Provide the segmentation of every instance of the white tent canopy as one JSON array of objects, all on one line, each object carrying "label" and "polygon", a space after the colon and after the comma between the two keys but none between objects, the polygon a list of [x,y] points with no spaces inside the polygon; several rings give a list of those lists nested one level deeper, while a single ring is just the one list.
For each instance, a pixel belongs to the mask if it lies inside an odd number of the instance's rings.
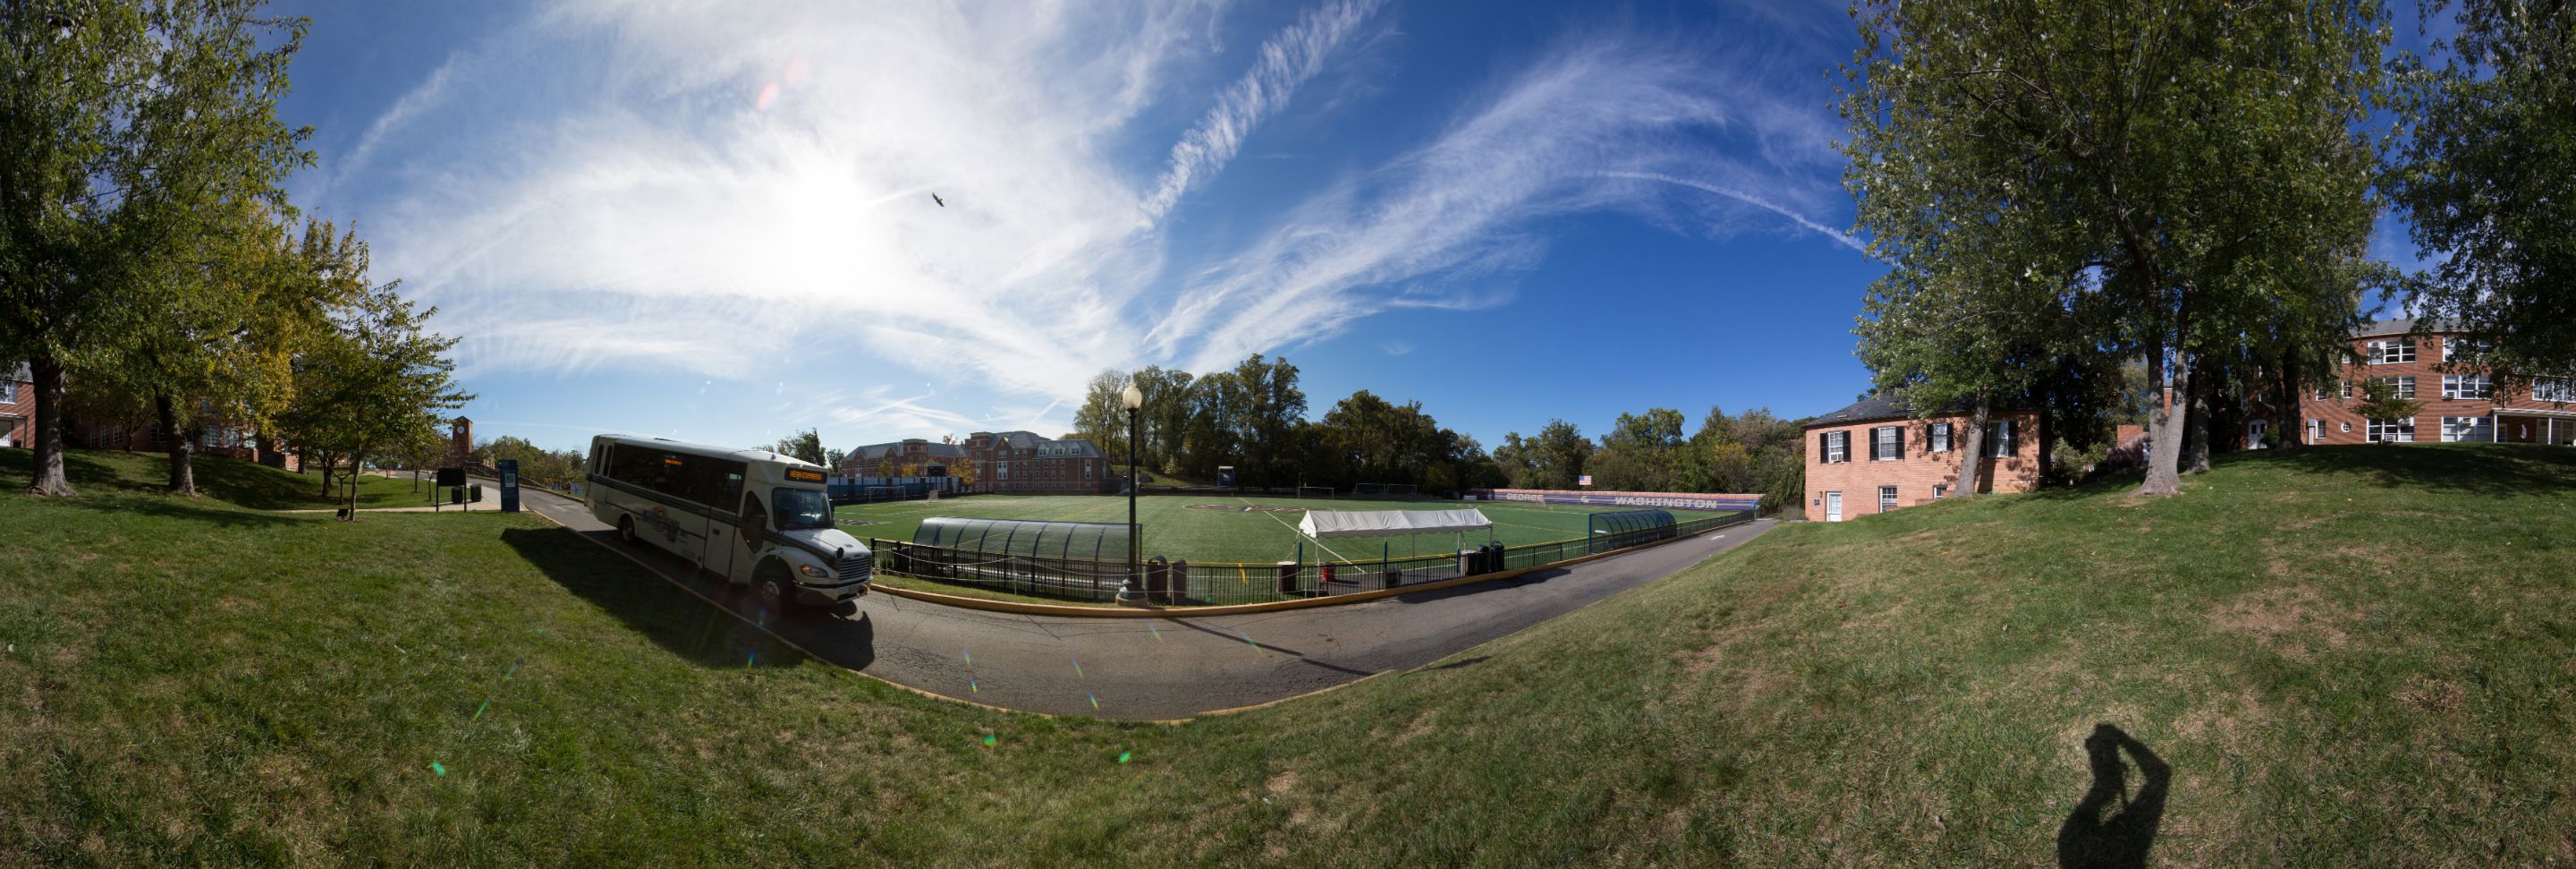
[{"label": "white tent canopy", "polygon": [[1492,528],[1492,523],[1479,509],[1460,510],[1343,512],[1339,511],[1307,511],[1298,528],[1302,535],[1315,539],[1396,536],[1429,533],[1461,533]]}]

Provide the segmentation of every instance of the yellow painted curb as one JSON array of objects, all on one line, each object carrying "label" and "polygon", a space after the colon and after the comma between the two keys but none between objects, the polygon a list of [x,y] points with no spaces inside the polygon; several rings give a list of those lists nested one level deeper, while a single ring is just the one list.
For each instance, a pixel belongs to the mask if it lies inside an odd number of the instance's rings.
[{"label": "yellow painted curb", "polygon": [[1172,607],[1095,607],[1001,601],[878,585],[872,586],[874,592],[961,608],[1032,615],[1103,618],[1171,618],[1262,613],[1358,603],[1411,593],[1436,590],[1514,578],[1535,571],[1575,565],[1691,539],[1758,521],[1749,519],[1689,535],[1551,563],[1486,574],[1394,588],[1312,598],[1233,605]]}]

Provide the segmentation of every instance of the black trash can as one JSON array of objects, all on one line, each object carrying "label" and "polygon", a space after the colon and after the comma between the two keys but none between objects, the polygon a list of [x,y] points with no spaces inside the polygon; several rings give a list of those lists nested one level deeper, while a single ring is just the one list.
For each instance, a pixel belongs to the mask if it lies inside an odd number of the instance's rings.
[{"label": "black trash can", "polygon": [[1191,602],[1190,596],[1189,565],[1185,560],[1173,560],[1169,566],[1170,587],[1169,592],[1169,602],[1174,605],[1185,605]]}]

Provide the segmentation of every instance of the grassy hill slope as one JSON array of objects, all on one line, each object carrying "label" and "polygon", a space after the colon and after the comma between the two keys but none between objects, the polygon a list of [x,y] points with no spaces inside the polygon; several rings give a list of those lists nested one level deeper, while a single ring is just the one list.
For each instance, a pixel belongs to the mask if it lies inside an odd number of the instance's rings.
[{"label": "grassy hill slope", "polygon": [[[149,494],[150,458],[97,454],[74,468],[91,496],[59,502],[0,494],[0,734],[0,865],[157,863],[732,864],[1903,865],[2048,864],[2061,848],[2137,849],[2169,865],[2479,865],[2576,863],[2576,498],[2576,449],[2424,445],[2233,458],[2174,499],[2134,500],[2119,486],[1933,505],[1843,524],[1789,526],[1700,567],[1428,668],[1257,711],[1168,727],[996,713],[920,697],[772,648],[730,618],[531,516],[384,514],[348,524]],[[2102,723],[2124,730],[2172,771],[2151,824],[2143,775],[2097,791],[2085,743]],[[2130,810],[2106,823],[2069,822],[2087,793]],[[0,450],[0,475],[24,474],[25,452]]]}]

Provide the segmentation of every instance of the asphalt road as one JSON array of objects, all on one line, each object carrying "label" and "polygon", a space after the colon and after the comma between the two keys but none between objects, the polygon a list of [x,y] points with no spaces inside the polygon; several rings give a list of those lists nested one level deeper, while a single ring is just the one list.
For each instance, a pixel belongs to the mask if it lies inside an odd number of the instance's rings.
[{"label": "asphalt road", "polygon": [[[1246,615],[1151,619],[1050,617],[968,610],[871,592],[846,618],[810,613],[771,627],[796,646],[832,663],[931,693],[1019,710],[1130,719],[1171,719],[1288,698],[1387,671],[1418,667],[1678,571],[1768,531],[1774,520],[1760,520],[1641,551],[1510,579],[1339,606]],[[648,546],[623,544],[579,502],[524,488],[523,503],[594,541],[636,555],[666,577],[716,601],[737,601],[726,584],[693,577],[687,563]]]}]

